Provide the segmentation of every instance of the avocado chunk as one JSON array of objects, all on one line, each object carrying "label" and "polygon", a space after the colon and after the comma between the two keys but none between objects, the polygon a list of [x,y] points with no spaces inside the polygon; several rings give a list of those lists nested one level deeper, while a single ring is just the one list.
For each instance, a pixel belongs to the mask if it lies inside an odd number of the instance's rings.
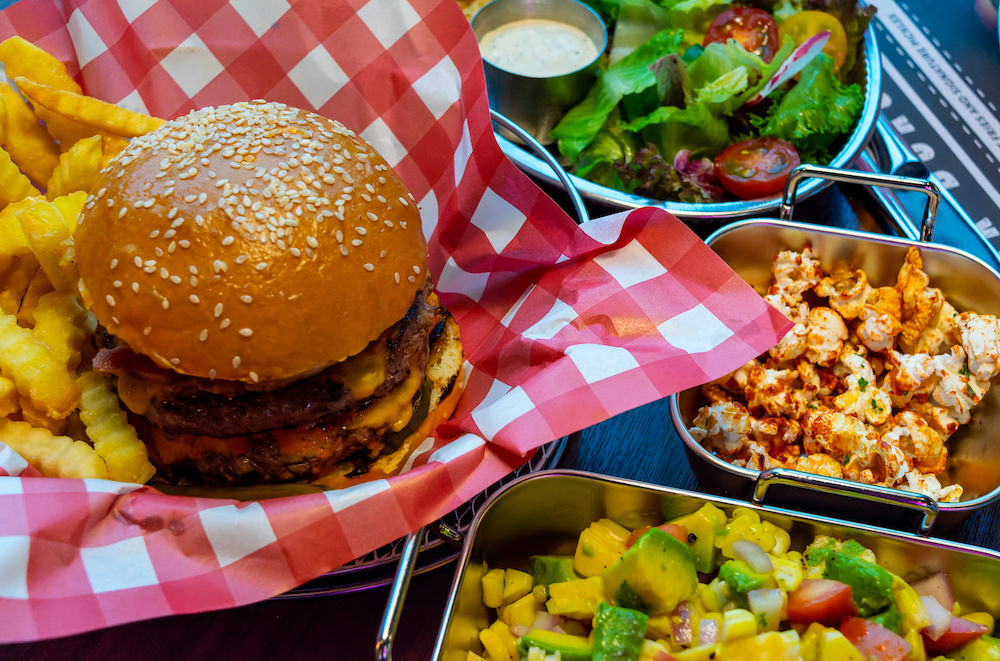
[{"label": "avocado chunk", "polygon": [[948,657],[954,661],[1000,661],[1000,638],[996,638],[988,635],[984,635],[948,653]]},{"label": "avocado chunk", "polygon": [[573,557],[569,556],[539,555],[529,557],[528,569],[535,585],[548,585],[577,579],[573,566]]},{"label": "avocado chunk", "polygon": [[532,629],[519,639],[518,646],[518,651],[521,657],[526,657],[531,648],[539,648],[549,654],[559,653],[562,661],[589,661],[592,657],[592,648],[586,637],[578,636],[541,629]]},{"label": "avocado chunk", "polygon": [[728,585],[734,602],[743,609],[748,607],[748,593],[752,590],[775,587],[776,583],[771,575],[755,572],[744,560],[729,560],[720,567],[718,577]]},{"label": "avocado chunk", "polygon": [[880,612],[865,618],[897,634],[902,634],[902,616],[894,602]]},{"label": "avocado chunk", "polygon": [[687,546],[659,528],[652,528],[644,534],[611,565],[604,572],[605,591],[613,604],[640,611],[652,615],[670,612],[682,601],[694,594],[698,583],[697,574],[691,552]]},{"label": "avocado chunk", "polygon": [[669,522],[684,527],[688,532],[688,540],[697,571],[704,573],[711,573],[715,568],[715,560],[717,556],[717,549],[714,542],[716,533],[725,527],[727,518],[722,510],[709,503],[692,513],[675,519]]},{"label": "avocado chunk", "polygon": [[877,565],[861,558],[841,553],[835,553],[826,558],[823,577],[840,581],[847,584],[851,587],[854,600],[862,617],[868,617],[878,613],[893,603],[892,576],[888,571]]},{"label": "avocado chunk", "polygon": [[607,604],[602,602],[598,607],[594,620],[593,641],[593,661],[638,661],[642,649],[648,618],[646,614],[635,610]]}]

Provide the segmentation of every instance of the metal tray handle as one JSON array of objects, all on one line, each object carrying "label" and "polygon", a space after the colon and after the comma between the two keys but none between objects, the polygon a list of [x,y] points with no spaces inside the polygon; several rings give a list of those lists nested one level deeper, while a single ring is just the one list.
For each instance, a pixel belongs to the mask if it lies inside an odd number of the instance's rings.
[{"label": "metal tray handle", "polygon": [[512,121],[491,108],[490,112],[493,122],[500,125],[515,135],[552,169],[568,195],[577,217],[577,222],[583,224],[591,219],[579,192],[566,171],[558,162],[554,156],[537,140]]},{"label": "metal tray handle", "polygon": [[923,516],[919,526],[919,534],[925,536],[929,534],[939,514],[938,504],[930,497],[922,494],[884,487],[852,482],[785,468],[776,467],[762,471],[756,479],[752,500],[756,505],[763,505],[767,490],[772,486],[781,485],[807,488],[828,494],[849,496],[866,501],[900,506],[921,512]]},{"label": "metal tray handle", "polygon": [[782,220],[791,220],[792,212],[799,183],[805,178],[818,178],[837,182],[882,187],[921,192],[929,196],[920,228],[920,241],[932,242],[935,221],[942,194],[937,185],[932,181],[896,175],[864,172],[806,164],[796,167],[789,175],[780,207],[780,216]]}]

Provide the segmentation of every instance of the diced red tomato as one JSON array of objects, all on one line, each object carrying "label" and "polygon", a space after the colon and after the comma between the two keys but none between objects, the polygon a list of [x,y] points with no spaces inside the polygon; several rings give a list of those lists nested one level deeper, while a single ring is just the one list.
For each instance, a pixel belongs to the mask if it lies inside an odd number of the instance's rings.
[{"label": "diced red tomato", "polygon": [[[656,526],[685,544],[689,543],[687,542],[688,531],[681,525],[667,523]],[[646,526],[631,532],[625,543],[625,547],[629,548],[644,534],[652,527]]]},{"label": "diced red tomato", "polygon": [[840,624],[840,631],[866,658],[878,661],[905,661],[912,650],[912,646],[905,639],[888,629],[876,623],[857,617],[849,617]]},{"label": "diced red tomato", "polygon": [[932,652],[945,652],[961,646],[987,633],[989,627],[957,616],[953,616],[947,630],[936,641],[924,632],[922,636],[926,650]]},{"label": "diced red tomato", "polygon": [[723,11],[715,17],[706,32],[703,42],[704,46],[716,42],[725,44],[730,37],[735,40],[748,52],[758,55],[766,62],[770,62],[780,46],[778,39],[778,27],[772,16],[767,12],[759,9],[744,7],[733,7]]},{"label": "diced red tomato", "polygon": [[757,137],[730,145],[717,155],[713,161],[715,172],[720,181],[727,191],[742,199],[753,199],[779,193],[784,189],[789,173],[800,164],[800,158],[794,146],[786,141],[770,137]]},{"label": "diced red tomato", "polygon": [[857,613],[850,586],[842,582],[829,579],[804,579],[797,588],[788,594],[788,620],[794,623],[806,623],[817,622],[833,627],[844,619]]}]

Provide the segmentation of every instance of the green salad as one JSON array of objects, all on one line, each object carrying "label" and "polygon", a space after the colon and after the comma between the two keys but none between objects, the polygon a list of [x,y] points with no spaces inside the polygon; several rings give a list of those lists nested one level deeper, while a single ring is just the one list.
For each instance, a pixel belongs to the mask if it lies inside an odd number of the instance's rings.
[{"label": "green salad", "polygon": [[862,40],[875,9],[852,0],[587,0],[609,27],[610,45],[595,83],[584,98],[566,114],[551,133],[565,164],[577,175],[601,185],[649,198],[696,203],[708,203],[769,196],[782,190],[789,171],[801,162],[828,163],[856,124],[864,104],[864,90],[853,81],[863,77]]}]

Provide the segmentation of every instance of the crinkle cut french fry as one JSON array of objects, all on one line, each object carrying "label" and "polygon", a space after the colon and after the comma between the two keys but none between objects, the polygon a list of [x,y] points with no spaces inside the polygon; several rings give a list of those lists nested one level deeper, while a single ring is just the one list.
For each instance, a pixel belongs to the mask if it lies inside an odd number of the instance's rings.
[{"label": "crinkle cut french fry", "polygon": [[42,84],[81,94],[81,87],[69,74],[63,63],[48,52],[19,36],[14,36],[0,42],[0,60],[4,63],[7,76],[12,79],[21,75]]},{"label": "crinkle cut french fry", "polygon": [[146,483],[153,475],[156,469],[149,461],[147,448],[128,421],[125,413],[118,404],[118,399],[105,376],[89,370],[77,378],[77,383],[81,393],[80,418],[86,426],[87,434],[97,452],[105,461],[109,479],[133,483]]},{"label": "crinkle cut french fry", "polygon": [[129,143],[128,139],[118,136],[103,134],[101,135],[102,143],[102,168],[107,167],[112,160],[117,157],[119,153],[125,149]]},{"label": "crinkle cut french fry", "polygon": [[74,378],[65,367],[56,360],[46,346],[33,337],[31,331],[18,325],[15,316],[0,312],[0,371],[14,381],[20,393],[27,396],[34,407],[55,419],[65,418],[76,406],[79,400],[79,391]]},{"label": "crinkle cut french fry", "polygon": [[18,319],[22,326],[33,327],[35,323],[35,309],[40,298],[52,291],[53,287],[47,276],[43,270],[39,268],[32,277],[24,294],[21,299],[17,314]]},{"label": "crinkle cut french fry", "polygon": [[19,400],[19,396],[13,381],[5,376],[0,375],[0,418],[8,417],[20,410]]},{"label": "crinkle cut french fry", "polygon": [[74,371],[79,364],[81,347],[87,335],[86,322],[86,313],[75,295],[69,292],[50,292],[41,297],[38,301],[34,311],[34,326],[31,334],[48,348],[53,357],[70,371]]},{"label": "crinkle cut french fry", "polygon": [[83,139],[75,143],[59,157],[59,162],[47,183],[46,192],[48,199],[52,200],[56,197],[77,191],[90,192],[98,173],[102,167],[102,138],[98,134]]},{"label": "crinkle cut french fry", "polygon": [[29,246],[44,271],[55,288],[60,291],[68,291],[72,289],[77,278],[71,268],[71,264],[65,260],[66,252],[72,246],[72,233],[63,215],[56,206],[44,199],[19,211],[17,216]]},{"label": "crinkle cut french fry", "polygon": [[31,249],[24,234],[17,216],[18,212],[36,202],[42,198],[33,196],[7,206],[0,211],[0,272],[5,271],[15,259],[23,255],[31,255]]},{"label": "crinkle cut french fry", "polygon": [[88,192],[83,190],[77,191],[61,195],[51,200],[52,204],[58,209],[64,220],[71,234],[75,232],[79,217],[88,196]]},{"label": "crinkle cut french fry", "polygon": [[38,195],[39,191],[21,171],[12,159],[7,151],[0,147],[0,206],[5,206],[13,202],[17,202],[30,196]]},{"label": "crinkle cut french fry", "polygon": [[22,172],[28,176],[36,185],[43,186],[48,180],[58,161],[59,150],[57,145],[19,94],[5,83],[0,83],[0,95],[4,99],[6,110],[6,119],[3,146]]},{"label": "crinkle cut french fry", "polygon": [[102,459],[88,443],[63,436],[55,435],[45,429],[31,426],[27,421],[0,420],[0,440],[20,455],[33,466],[49,477],[107,479],[107,469]]},{"label": "crinkle cut french fry", "polygon": [[31,252],[23,255],[19,255],[10,261],[8,266],[0,275],[0,311],[16,316],[20,308],[22,301],[35,274],[40,268]]},{"label": "crinkle cut french fry", "polygon": [[59,419],[51,418],[44,412],[39,410],[32,404],[30,400],[22,396],[19,401],[20,415],[21,419],[35,427],[44,429],[55,435],[65,435],[68,425],[68,417]]},{"label": "crinkle cut french fry", "polygon": [[90,97],[40,84],[19,76],[15,81],[20,89],[33,103],[61,116],[101,132],[105,132],[124,137],[134,137],[142,135],[160,127],[166,121],[139,113]]},{"label": "crinkle cut french fry", "polygon": [[[14,36],[0,43],[0,60],[4,63],[7,76],[11,79],[22,76],[38,83],[80,94],[83,90],[69,74],[62,62],[44,50],[18,36]],[[39,118],[43,120],[48,131],[60,144],[63,150],[67,149],[78,140],[93,134],[94,131],[42,109],[36,109]]]}]

